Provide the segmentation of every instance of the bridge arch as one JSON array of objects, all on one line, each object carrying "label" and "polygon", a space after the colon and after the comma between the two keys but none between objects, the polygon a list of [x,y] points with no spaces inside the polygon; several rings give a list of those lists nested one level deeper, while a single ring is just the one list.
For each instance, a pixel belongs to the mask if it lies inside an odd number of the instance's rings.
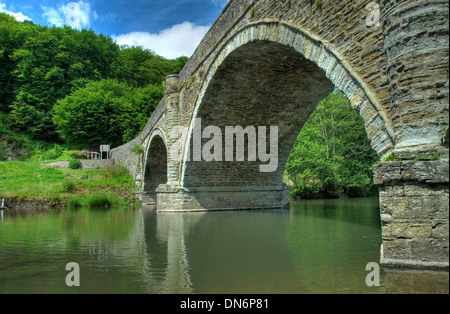
[{"label": "bridge arch", "polygon": [[143,188],[144,192],[150,196],[156,193],[159,186],[168,182],[168,159],[167,140],[163,131],[158,128],[153,131],[148,142],[147,149],[145,150],[144,165],[144,177]]},{"label": "bridge arch", "polygon": [[[288,154],[304,122],[320,100],[335,87],[342,91],[363,119],[368,137],[374,149],[383,161],[374,166],[374,182],[379,188],[383,241],[381,262],[385,265],[400,265],[448,269],[448,211],[448,54],[448,0],[380,1],[381,27],[369,27],[366,23],[369,12],[364,0],[324,1],[320,7],[309,1],[232,0],[205,36],[197,50],[177,77],[168,80],[166,94],[141,133],[135,140],[112,151],[113,159],[129,168],[139,188],[146,189],[154,183],[142,184],[144,177],[151,178],[147,161],[156,159],[156,145],[172,149],[175,143],[184,148],[184,161],[168,159],[168,183],[157,188],[157,207],[159,211],[196,211],[224,209],[261,209],[289,203],[288,193],[281,184],[281,176]],[[203,126],[280,126],[280,155],[277,172],[269,174],[258,172],[259,163],[190,162],[186,158],[193,153],[192,134],[200,118]],[[183,129],[181,138],[172,138],[171,130],[178,125]],[[137,144],[145,148],[145,156],[134,154],[133,149]],[[155,140],[156,128],[160,128],[169,136]]]},{"label": "bridge arch", "polygon": [[[291,25],[272,21],[262,21],[245,26],[224,44],[207,70],[191,120],[185,152],[185,160],[181,175],[182,185],[187,187],[214,186],[228,186],[232,190],[241,186],[259,188],[259,185],[270,185],[273,189],[281,190],[281,178],[292,147],[302,127],[319,102],[335,88],[341,90],[350,101],[354,109],[358,110],[365,124],[366,131],[373,147],[380,157],[386,156],[394,149],[393,131],[390,123],[376,99],[375,94],[336,52],[330,50],[324,42]],[[193,151],[192,138],[194,127],[200,117],[203,126],[217,126],[223,130],[227,126],[279,126],[279,164],[275,173],[260,173],[258,169],[260,162],[233,162],[232,164],[215,162],[210,163],[189,161],[188,155]]]}]

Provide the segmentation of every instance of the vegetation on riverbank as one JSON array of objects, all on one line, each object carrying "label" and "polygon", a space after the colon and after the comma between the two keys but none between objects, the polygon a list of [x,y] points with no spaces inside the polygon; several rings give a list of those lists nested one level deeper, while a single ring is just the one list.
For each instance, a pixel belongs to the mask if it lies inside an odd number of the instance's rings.
[{"label": "vegetation on riverbank", "polygon": [[[110,37],[95,33],[91,30],[76,30],[69,27],[44,27],[28,22],[20,23],[10,16],[0,13],[0,111],[0,197],[57,200],[74,207],[85,206],[109,206],[122,202],[133,202],[134,184],[126,169],[120,167],[98,170],[77,169],[80,165],[75,152],[68,148],[90,149],[106,143],[116,147],[131,140],[141,132],[151,114],[164,95],[164,78],[181,70],[188,59],[184,57],[173,60],[167,60],[141,47],[118,46]],[[378,159],[367,138],[361,118],[341,92],[336,91],[320,103],[303,128],[296,142],[286,167],[285,180],[291,187],[291,196],[295,198],[328,198],[373,196],[376,192],[372,178],[372,166]],[[69,169],[55,169],[41,168],[40,163],[50,160],[70,160]],[[142,154],[142,147],[133,147],[133,153]]]},{"label": "vegetation on riverbank", "polygon": [[41,200],[46,200],[51,203],[74,208],[81,207],[100,207],[104,208],[119,205],[130,205],[136,202],[133,192],[135,185],[127,169],[121,166],[114,166],[103,169],[79,169],[75,170],[71,169],[42,168],[39,161],[26,161],[24,162],[0,162],[0,198],[14,199]]},{"label": "vegetation on riverbank", "polygon": [[309,199],[322,198],[359,197],[376,196],[377,190],[373,183],[373,166],[378,160],[377,154],[371,147],[370,141],[368,140],[362,119],[358,112],[352,108],[348,99],[339,91],[335,91],[321,102],[305,124],[294,146],[286,167],[285,180],[291,187],[291,196],[295,198]]}]

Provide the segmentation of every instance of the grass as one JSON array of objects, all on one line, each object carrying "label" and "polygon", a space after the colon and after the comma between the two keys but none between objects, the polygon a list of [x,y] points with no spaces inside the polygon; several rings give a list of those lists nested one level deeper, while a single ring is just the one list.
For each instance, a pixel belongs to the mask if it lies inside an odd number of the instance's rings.
[{"label": "grass", "polygon": [[440,160],[441,156],[440,157],[440,152],[436,152],[433,156],[428,156],[408,157],[401,157],[396,155],[392,153],[387,156],[382,160],[386,162],[401,161],[436,161]]},{"label": "grass", "polygon": [[65,169],[41,168],[39,161],[35,160],[33,161],[19,162],[0,162],[0,197],[24,199],[49,200],[61,200],[74,208],[80,207],[77,205],[87,206],[99,204],[99,200],[103,198],[105,207],[109,203],[114,205],[132,203],[135,201],[133,193],[135,186],[133,181],[127,169],[121,166],[115,166],[103,169]]},{"label": "grass", "polygon": [[[82,152],[55,144],[49,144],[27,140],[19,141],[17,136],[10,140],[11,132],[5,132],[5,127],[0,123],[0,194],[0,198],[15,199],[46,200],[53,204],[66,204],[68,208],[93,207],[100,207],[104,208],[117,205],[135,204],[136,200],[134,194],[135,184],[128,171],[125,167],[115,166],[103,169],[71,169],[43,168],[40,164],[58,161],[69,161],[72,168],[78,168],[81,164],[77,158],[83,156]],[[2,145],[13,141],[15,148],[27,147],[30,152],[25,161],[4,161],[5,157],[1,153],[6,150]]]},{"label": "grass", "polygon": [[104,195],[94,195],[89,197],[86,201],[89,208],[94,209],[106,209],[111,208],[116,201],[116,200]]}]

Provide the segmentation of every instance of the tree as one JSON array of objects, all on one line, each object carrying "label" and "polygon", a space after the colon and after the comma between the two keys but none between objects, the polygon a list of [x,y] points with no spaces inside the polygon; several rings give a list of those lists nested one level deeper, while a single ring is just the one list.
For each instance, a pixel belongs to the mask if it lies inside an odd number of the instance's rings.
[{"label": "tree", "polygon": [[149,85],[158,85],[163,84],[167,75],[179,73],[189,58],[183,57],[173,60],[168,60],[155,54],[151,51],[138,46],[128,47],[130,46],[122,46],[117,60],[115,66],[116,78],[134,87],[143,87]]},{"label": "tree", "polygon": [[[95,33],[91,30],[78,30],[67,27],[43,27],[28,21],[22,23],[7,14],[0,13],[0,111],[9,115],[9,126],[14,132],[24,134],[36,140],[43,140],[47,142],[56,142],[60,140],[52,119],[54,107],[58,102],[77,90],[82,89],[91,82],[111,79],[115,79],[134,88],[149,88],[152,105],[145,107],[137,119],[127,130],[126,139],[134,134],[136,125],[142,126],[143,115],[150,116],[154,97],[159,96],[165,77],[179,72],[187,61],[185,57],[174,60],[168,60],[140,47],[120,47],[110,37]],[[139,100],[135,105],[141,106]]]},{"label": "tree", "polygon": [[367,196],[373,194],[372,167],[378,157],[371,147],[365,131],[363,122],[358,113],[352,109],[350,103],[341,92],[335,91],[321,102],[305,124],[298,138],[288,161],[286,169],[286,175],[293,184],[291,196],[305,198],[331,198],[345,196]]},{"label": "tree", "polygon": [[101,81],[88,83],[85,88],[80,89],[58,102],[54,109],[53,120],[61,137],[70,145],[78,148],[95,147],[102,144],[109,144],[116,147],[134,138],[142,129],[153,110],[162,98],[164,92],[162,86],[154,86],[150,85],[142,89],[131,87],[116,80],[103,80]]}]

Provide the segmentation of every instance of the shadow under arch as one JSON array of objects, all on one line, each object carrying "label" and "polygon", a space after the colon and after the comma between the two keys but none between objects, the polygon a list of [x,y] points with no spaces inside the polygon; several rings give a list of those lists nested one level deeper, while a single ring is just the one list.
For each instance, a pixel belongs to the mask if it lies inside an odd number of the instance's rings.
[{"label": "shadow under arch", "polygon": [[145,202],[148,204],[156,204],[157,190],[159,186],[167,184],[168,180],[168,156],[166,142],[163,133],[156,130],[150,140],[145,159],[144,182],[143,189],[146,196]]}]

